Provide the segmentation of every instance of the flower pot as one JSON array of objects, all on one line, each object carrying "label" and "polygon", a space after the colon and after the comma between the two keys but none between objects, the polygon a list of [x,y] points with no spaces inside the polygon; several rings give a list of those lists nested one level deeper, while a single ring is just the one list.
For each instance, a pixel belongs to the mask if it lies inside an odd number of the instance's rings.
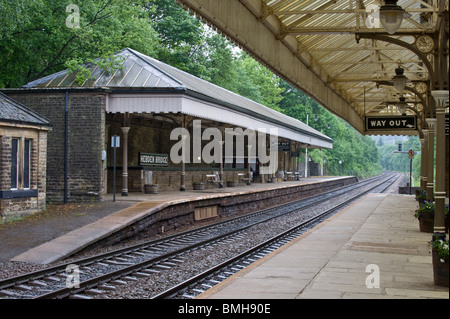
[{"label": "flower pot", "polygon": [[201,182],[194,182],[193,185],[193,189],[196,190],[204,190],[205,188],[205,183]]},{"label": "flower pot", "polygon": [[155,185],[150,185],[151,184],[147,185],[144,185],[144,193],[147,194],[157,194],[158,192],[159,186],[154,184]]},{"label": "flower pot", "polygon": [[437,250],[434,248],[432,250],[432,255],[433,271],[434,281],[435,285],[446,287],[449,287],[449,261],[447,257],[444,261],[441,259],[439,255]]},{"label": "flower pot", "polygon": [[419,220],[419,227],[421,232],[432,233],[433,233],[434,227],[434,213],[425,212],[418,218]]},{"label": "flower pot", "polygon": [[227,187],[235,187],[236,186],[236,182],[234,181],[227,181]]}]

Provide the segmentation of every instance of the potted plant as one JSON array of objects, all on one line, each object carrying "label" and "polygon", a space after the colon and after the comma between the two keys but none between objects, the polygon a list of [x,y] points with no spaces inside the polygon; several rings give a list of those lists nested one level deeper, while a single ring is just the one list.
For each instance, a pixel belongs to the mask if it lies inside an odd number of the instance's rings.
[{"label": "potted plant", "polygon": [[233,172],[233,179],[231,180],[227,180],[227,187],[235,187],[236,185],[235,175]]},{"label": "potted plant", "polygon": [[427,198],[427,194],[426,190],[418,190],[417,189],[415,198],[419,203],[423,203]]},{"label": "potted plant", "polygon": [[194,181],[195,177],[193,175],[193,180],[192,184],[193,186],[193,190],[204,190],[205,188],[205,183],[201,181]]},{"label": "potted plant", "polygon": [[193,189],[196,190],[204,190],[205,188],[205,183],[203,182],[193,182]]},{"label": "potted plant", "polygon": [[[415,217],[418,218],[419,222],[420,231],[423,232],[432,233],[434,230],[434,221],[435,207],[435,203],[425,200],[419,206],[415,213]],[[444,210],[444,216],[445,232],[448,233],[449,220],[449,205],[445,203]]]},{"label": "potted plant", "polygon": [[[153,172],[151,171],[145,171],[145,175],[144,192],[146,194],[157,194],[159,189],[159,185],[157,183],[153,184]],[[157,182],[157,178],[156,176],[156,180]]]},{"label": "potted plant", "polygon": [[432,249],[432,259],[433,267],[434,283],[440,286],[449,287],[449,245],[448,241],[445,237],[440,239],[437,235],[435,235],[433,241],[429,242]]},{"label": "potted plant", "polygon": [[421,232],[433,233],[434,223],[434,213],[435,207],[434,202],[427,201],[425,200],[419,206],[415,213],[415,217],[419,220],[419,227]]},{"label": "potted plant", "polygon": [[145,194],[157,194],[159,189],[159,185],[157,184],[148,184],[144,185],[144,190]]}]

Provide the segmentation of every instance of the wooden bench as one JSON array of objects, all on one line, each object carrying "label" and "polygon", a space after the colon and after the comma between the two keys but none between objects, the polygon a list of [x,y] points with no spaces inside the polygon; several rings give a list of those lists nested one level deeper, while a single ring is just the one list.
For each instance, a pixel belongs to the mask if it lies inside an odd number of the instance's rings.
[{"label": "wooden bench", "polygon": [[247,174],[245,173],[240,173],[236,174],[238,175],[239,182],[243,182],[247,184],[247,185],[251,185],[250,184],[252,180],[252,178],[251,177],[247,177]]},{"label": "wooden bench", "polygon": [[295,172],[286,172],[287,178],[287,180],[289,180],[293,181],[297,179],[296,174],[295,176]]},{"label": "wooden bench", "polygon": [[206,179],[207,183],[218,184],[221,189],[223,186],[223,184],[217,171],[212,174],[206,174]]}]

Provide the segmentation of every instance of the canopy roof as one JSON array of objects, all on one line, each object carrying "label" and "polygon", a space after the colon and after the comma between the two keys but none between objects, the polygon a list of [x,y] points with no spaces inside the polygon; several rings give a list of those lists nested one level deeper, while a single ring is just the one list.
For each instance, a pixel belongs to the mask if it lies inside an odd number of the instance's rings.
[{"label": "canopy roof", "polygon": [[66,70],[29,83],[23,87],[28,88],[104,88],[109,90],[110,94],[107,106],[107,112],[118,113],[180,113],[251,129],[263,131],[270,134],[270,129],[276,128],[279,136],[314,147],[332,148],[332,139],[299,121],[253,101],[156,60],[132,49],[127,48],[115,53],[116,58],[122,61],[122,68],[110,73],[93,64],[88,65],[93,75],[81,84],[76,81],[76,73],[70,73]]},{"label": "canopy roof", "polygon": [[[407,115],[418,115],[420,120],[424,115],[424,108],[428,106],[427,96],[439,80],[441,90],[448,89],[448,52],[448,1],[426,0],[400,0],[396,3],[406,11],[399,30],[390,36],[381,25],[379,17],[379,8],[386,2],[377,0],[227,0],[221,1],[199,0],[176,0],[186,9],[221,33],[292,84],[310,95],[326,108],[344,119],[364,134],[364,116],[401,115],[396,106],[402,93],[409,107]],[[400,64],[409,82],[405,91],[399,92],[391,85],[395,70]],[[438,56],[445,63],[437,62]]]}]

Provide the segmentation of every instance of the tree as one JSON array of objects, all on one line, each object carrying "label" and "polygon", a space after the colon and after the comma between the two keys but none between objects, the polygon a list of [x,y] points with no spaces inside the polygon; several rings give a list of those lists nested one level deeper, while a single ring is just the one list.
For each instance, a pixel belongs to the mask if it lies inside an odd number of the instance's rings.
[{"label": "tree", "polygon": [[79,11],[80,27],[71,27],[65,23],[70,13],[66,12],[66,7],[74,1],[67,0],[28,0],[20,0],[18,8],[13,7],[17,2],[7,0],[0,8],[0,17],[11,16],[0,29],[0,64],[2,68],[0,75],[0,87],[20,87],[28,82],[59,71],[69,66],[74,69],[82,68],[82,63],[92,61],[96,58],[101,57],[106,61],[116,51],[128,46],[147,54],[152,54],[158,45],[158,41],[151,22],[147,17],[147,11],[140,5],[140,1],[100,0],[77,0]]},{"label": "tree", "polygon": [[314,162],[318,163],[325,159],[325,170],[334,175],[354,175],[360,178],[365,178],[382,173],[381,169],[379,153],[374,141],[369,137],[363,136],[347,123],[326,110],[315,101],[302,92],[294,88],[283,80],[281,86],[286,90],[282,93],[283,99],[279,104],[281,111],[287,115],[296,118],[305,123],[306,123],[308,118],[308,125],[334,139],[332,150],[312,150],[309,154]]}]

